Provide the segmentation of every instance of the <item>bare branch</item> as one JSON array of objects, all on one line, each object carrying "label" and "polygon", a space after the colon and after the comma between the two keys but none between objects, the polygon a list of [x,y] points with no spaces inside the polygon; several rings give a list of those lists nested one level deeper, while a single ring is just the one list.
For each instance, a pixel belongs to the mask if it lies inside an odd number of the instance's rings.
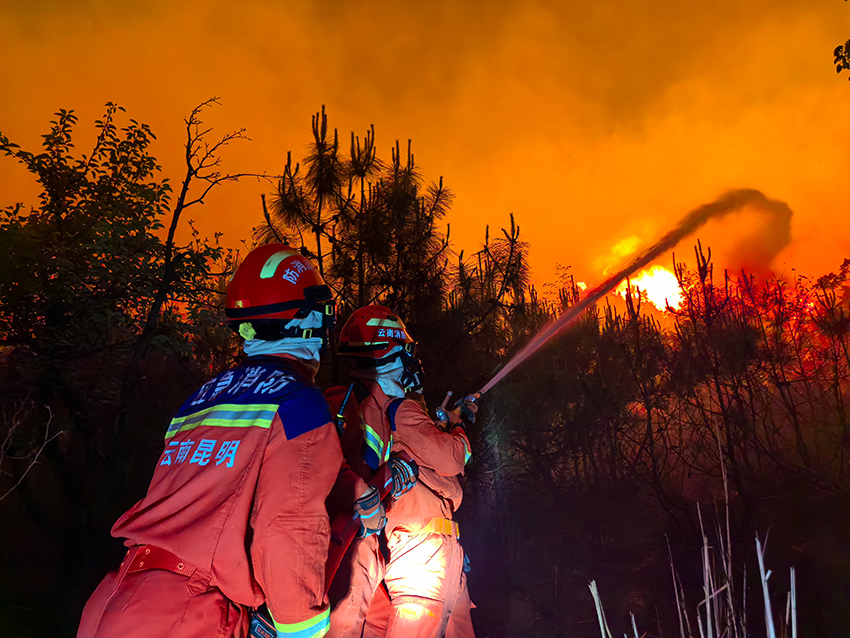
[{"label": "bare branch", "polygon": [[232,174],[220,175],[216,174],[204,177],[196,176],[199,180],[206,181],[207,183],[200,195],[191,201],[185,201],[182,205],[182,210],[196,204],[203,204],[206,196],[214,187],[226,182],[232,182],[237,181],[243,178],[252,177],[257,178],[258,181],[264,179],[271,182],[275,177],[266,174],[244,173],[237,174]]},{"label": "bare branch", "polygon": [[0,450],[0,466],[4,459],[23,460],[31,458],[26,468],[13,486],[0,496],[0,503],[19,486],[33,467],[37,464],[40,456],[48,444],[61,435],[64,431],[55,432],[52,436],[49,429],[53,419],[53,414],[49,407],[47,407],[49,417],[46,425],[43,439],[39,447],[23,457],[17,457],[9,456],[7,451],[9,447],[13,434],[17,429],[20,424],[20,419],[24,408],[22,405],[13,417],[13,421],[10,425],[7,418],[7,432]]}]

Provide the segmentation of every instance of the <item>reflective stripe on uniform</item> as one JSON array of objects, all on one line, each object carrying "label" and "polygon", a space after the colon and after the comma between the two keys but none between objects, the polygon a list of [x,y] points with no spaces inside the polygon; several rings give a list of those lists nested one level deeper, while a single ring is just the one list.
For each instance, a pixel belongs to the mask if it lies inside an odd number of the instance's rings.
[{"label": "reflective stripe on uniform", "polygon": [[432,520],[415,534],[416,535],[438,534],[448,536],[453,536],[459,539],[459,526],[455,521],[443,518],[433,518]]},{"label": "reflective stripe on uniform", "polygon": [[472,455],[470,449],[469,450],[469,445],[466,439],[463,439],[464,447],[464,466],[468,462]]},{"label": "reflective stripe on uniform", "polygon": [[329,608],[313,618],[299,623],[289,624],[274,622],[279,638],[319,638],[325,635],[328,631],[330,626]]},{"label": "reflective stripe on uniform", "polygon": [[392,432],[391,431],[388,444],[386,447],[385,454],[383,459],[384,463],[388,462],[392,450],[393,438]]},{"label": "reflective stripe on uniform", "polygon": [[252,427],[269,428],[279,407],[277,404],[223,404],[213,406],[186,416],[173,419],[170,424],[165,436],[166,440],[181,432],[188,431],[200,426],[229,427]]},{"label": "reflective stripe on uniform", "polygon": [[383,458],[384,445],[382,440],[375,430],[364,421],[363,423],[364,439],[369,448],[373,451],[378,459]]}]

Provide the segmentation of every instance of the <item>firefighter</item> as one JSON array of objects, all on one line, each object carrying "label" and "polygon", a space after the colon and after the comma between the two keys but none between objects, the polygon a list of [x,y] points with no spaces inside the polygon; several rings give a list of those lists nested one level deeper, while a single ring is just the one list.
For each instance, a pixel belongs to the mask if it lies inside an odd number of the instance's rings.
[{"label": "firefighter", "polygon": [[[398,498],[413,486],[416,480],[416,465],[392,454],[392,430],[387,411],[393,399],[403,396],[402,388],[388,385],[385,391],[374,375],[374,369],[355,368],[350,375],[350,385],[330,388],[325,393],[332,411],[344,427],[341,434],[342,449],[346,463],[364,481],[373,480],[384,465],[388,463],[392,481],[388,496]],[[380,548],[379,536],[366,529],[351,543],[341,562],[329,589],[331,607],[329,638],[361,638],[370,604],[384,576],[385,561]],[[350,506],[340,492],[352,492],[346,485],[350,478],[342,474],[329,499],[329,512],[350,511]],[[341,341],[349,344],[353,333],[356,340],[364,313],[370,315],[365,319],[380,317],[366,308],[354,313],[341,330]],[[392,346],[387,342],[387,348],[372,353],[379,358],[388,355]],[[348,346],[344,346],[340,354],[350,354]],[[355,363],[358,359],[356,354],[352,358]]]},{"label": "firefighter", "polygon": [[128,551],[118,571],[107,574],[84,608],[78,637],[226,637],[247,635],[250,610],[266,603],[279,637],[325,636],[329,625],[329,609],[325,591],[325,566],[330,536],[325,501],[343,463],[340,445],[325,398],[313,382],[322,351],[335,320],[330,291],[311,262],[286,245],[272,244],[251,251],[236,271],[227,289],[226,314],[229,325],[244,339],[245,362],[214,377],[192,394],[179,410],[165,433],[165,444],[146,496],[116,522],[111,535],[125,538]]},{"label": "firefighter", "polygon": [[[418,465],[418,479],[407,492],[389,501],[385,531],[389,555],[384,580],[392,605],[387,636],[405,638],[444,636],[448,626],[455,636],[472,636],[463,552],[458,541],[458,525],[451,519],[462,500],[462,489],[458,479],[471,455],[468,437],[458,415],[461,408],[474,417],[477,407],[472,396],[454,411],[448,412],[446,429],[440,429],[428,415],[422,395],[422,370],[415,353],[415,344],[401,319],[389,309],[381,306],[368,306],[355,311],[340,334],[339,352],[352,358],[358,366],[353,375],[368,382],[372,397],[389,418],[392,453],[404,453]],[[374,452],[387,451],[375,442]]]}]

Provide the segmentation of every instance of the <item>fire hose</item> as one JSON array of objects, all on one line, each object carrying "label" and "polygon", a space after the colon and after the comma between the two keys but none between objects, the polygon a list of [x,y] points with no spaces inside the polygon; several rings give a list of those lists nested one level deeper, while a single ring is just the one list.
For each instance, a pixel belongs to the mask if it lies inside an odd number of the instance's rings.
[{"label": "fire hose", "polygon": [[491,389],[511,371],[535,353],[548,341],[578,321],[584,311],[593,305],[616,287],[624,280],[676,245],[680,241],[694,232],[712,218],[720,217],[737,210],[749,204],[768,205],[772,202],[758,190],[750,189],[740,189],[731,191],[713,202],[704,205],[690,212],[670,231],[654,244],[636,256],[621,269],[590,291],[577,303],[535,335],[530,342],[521,349],[478,391],[481,396]]}]

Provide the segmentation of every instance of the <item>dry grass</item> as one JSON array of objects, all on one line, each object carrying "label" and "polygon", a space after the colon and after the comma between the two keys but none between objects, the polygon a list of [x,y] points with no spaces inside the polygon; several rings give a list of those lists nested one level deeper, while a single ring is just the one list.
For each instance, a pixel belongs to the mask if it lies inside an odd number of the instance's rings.
[{"label": "dry grass", "polygon": [[[717,541],[716,546],[711,544],[703,521],[702,510],[697,507],[702,537],[701,559],[702,573],[702,598],[694,609],[688,609],[684,589],[677,573],[668,541],[668,551],[678,618],[680,638],[747,638],[758,635],[759,621],[748,618],[747,579],[746,565],[742,565],[740,571],[736,570],[733,559],[730,525],[728,482],[725,465],[721,464],[725,495],[725,520],[721,521],[720,512],[717,512],[714,536]],[[785,599],[784,614],[778,616],[775,612],[768,585],[772,573],[766,566],[765,557],[767,537],[764,541],[756,534],[755,544],[763,609],[764,633],[765,638],[797,638],[796,574],[793,567],[790,568],[790,588]],[[602,638],[612,638],[596,584],[593,580],[589,585],[596,607]],[[639,634],[632,614],[631,627],[635,638],[641,638],[647,634]],[[698,634],[693,634],[693,619],[696,625]],[[720,445],[719,432],[715,429],[719,449]],[[736,581],[735,573],[740,573],[740,578]]]},{"label": "dry grass", "polygon": [[[670,562],[679,621],[679,638],[746,638],[759,635],[757,627],[759,620],[748,621],[745,580],[747,576],[745,570],[739,582],[734,582],[732,565],[725,559],[732,554],[723,552],[723,545],[728,546],[728,537],[719,548],[712,547],[705,536],[701,554],[703,570],[703,596],[695,608],[688,610],[685,600],[685,594],[671,557]],[[784,614],[778,617],[769,593],[768,582],[772,573],[765,565],[765,545],[757,535],[755,542],[764,612],[764,637],[769,638],[797,638],[796,578],[794,568],[790,568],[790,588],[785,601]],[[604,611],[595,581],[591,581],[589,588],[595,603],[602,638],[613,638]],[[646,635],[638,632],[634,616],[631,615],[631,627],[635,638],[642,638]],[[692,631],[692,618],[696,622],[697,634]]]}]

